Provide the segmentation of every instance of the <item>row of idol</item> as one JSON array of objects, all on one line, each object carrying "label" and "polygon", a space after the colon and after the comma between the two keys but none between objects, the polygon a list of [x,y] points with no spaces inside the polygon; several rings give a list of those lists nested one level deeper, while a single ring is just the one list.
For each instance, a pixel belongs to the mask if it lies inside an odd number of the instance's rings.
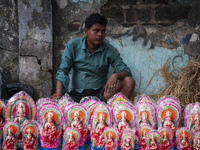
[{"label": "row of idol", "polygon": [[21,147],[26,150],[36,150],[38,138],[41,145],[41,149],[49,149],[56,150],[62,147],[62,149],[73,150],[80,149],[88,139],[91,145],[91,149],[102,149],[113,150],[117,149],[132,150],[136,148],[157,150],[162,149],[173,149],[173,145],[177,145],[177,148],[183,150],[188,150],[192,148],[196,149],[200,148],[200,125],[199,121],[200,115],[199,102],[190,104],[184,109],[185,127],[179,127],[180,111],[181,109],[180,102],[175,96],[166,96],[161,98],[156,102],[146,95],[140,95],[136,97],[133,103],[121,93],[116,94],[108,100],[106,104],[102,102],[96,97],[88,96],[81,99],[80,103],[76,103],[67,93],[59,100],[54,100],[47,98],[43,98],[39,99],[35,102],[26,92],[21,91],[10,98],[5,105],[4,101],[0,101],[0,117],[1,137],[3,137],[3,143],[1,147],[5,150],[15,150]]}]

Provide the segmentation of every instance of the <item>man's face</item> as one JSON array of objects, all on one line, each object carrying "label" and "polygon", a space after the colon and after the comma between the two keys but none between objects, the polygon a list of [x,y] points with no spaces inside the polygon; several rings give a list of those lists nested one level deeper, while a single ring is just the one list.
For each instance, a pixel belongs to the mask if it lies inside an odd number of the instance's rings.
[{"label": "man's face", "polygon": [[93,24],[93,26],[89,29],[86,28],[85,31],[86,36],[87,34],[87,42],[88,46],[97,46],[101,45],[105,37],[105,32],[106,28],[105,30],[106,26],[101,24],[96,23],[98,24]]}]

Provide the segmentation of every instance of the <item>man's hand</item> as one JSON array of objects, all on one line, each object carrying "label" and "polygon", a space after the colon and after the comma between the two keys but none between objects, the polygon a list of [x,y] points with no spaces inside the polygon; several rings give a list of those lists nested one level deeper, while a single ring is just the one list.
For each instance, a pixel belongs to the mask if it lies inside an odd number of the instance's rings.
[{"label": "man's hand", "polygon": [[48,97],[49,99],[56,100],[60,100],[62,96],[61,95],[57,95],[55,94],[53,95]]},{"label": "man's hand", "polygon": [[117,73],[113,73],[108,80],[104,88],[106,90],[103,92],[110,94],[110,95],[114,93],[115,91],[116,93],[116,86],[118,78],[118,74]]}]

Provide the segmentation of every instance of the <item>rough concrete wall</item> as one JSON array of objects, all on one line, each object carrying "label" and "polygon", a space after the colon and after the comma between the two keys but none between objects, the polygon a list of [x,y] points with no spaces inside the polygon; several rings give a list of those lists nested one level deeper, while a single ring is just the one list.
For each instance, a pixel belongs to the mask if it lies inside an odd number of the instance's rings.
[{"label": "rough concrete wall", "polygon": [[19,60],[19,78],[20,82],[25,83],[30,85],[34,88],[34,92],[33,97],[36,101],[39,98],[48,96],[51,94],[52,86],[52,75],[51,73],[53,69],[53,60],[52,37],[52,6],[51,1],[47,0],[18,0],[18,4],[19,28],[19,51],[20,55]]},{"label": "rough concrete wall", "polygon": [[[52,3],[48,0],[8,0],[0,2],[0,69],[2,73],[4,83],[20,82],[32,85],[34,89],[34,94],[33,98],[36,99],[47,96],[53,93],[52,88],[52,82],[55,78],[61,59],[60,59],[67,42],[71,39],[77,37],[84,36],[84,20],[90,13],[97,12],[103,14],[110,19],[107,29],[107,35],[106,40],[118,48],[124,60],[132,70],[133,76],[136,81],[136,90],[142,92],[145,88],[154,72],[162,66],[169,57],[173,65],[185,65],[189,59],[189,56],[198,57],[200,52],[199,50],[200,44],[199,40],[200,30],[200,0],[53,0]],[[145,93],[157,92],[164,84],[163,79],[159,73],[153,80]]]},{"label": "rough concrete wall", "polygon": [[18,82],[19,80],[19,67],[18,56],[19,58],[18,50],[19,52],[18,45],[18,27],[17,10],[17,6],[16,1],[12,0],[7,0],[5,1],[0,1],[0,32],[1,30],[0,37],[0,69],[2,73],[2,77],[3,83],[7,83]]},{"label": "rough concrete wall", "polygon": [[[102,0],[97,3],[95,1],[85,0],[84,2],[80,0],[73,0],[65,1],[65,6],[61,6],[62,0],[56,0],[54,7],[54,16],[55,56],[55,72],[58,68],[60,63],[60,58],[66,45],[67,41],[78,36],[84,36],[83,32],[84,26],[84,21],[87,15],[94,12],[99,12],[109,18],[109,23],[107,27],[107,35],[106,40],[119,49],[122,57],[131,69],[133,74],[133,77],[136,81],[136,90],[142,92],[155,72],[160,69],[167,59],[171,59],[170,63],[174,66],[181,66],[186,64],[189,60],[189,51],[186,55],[186,50],[188,46],[198,42],[198,37],[197,30],[195,27],[199,22],[193,18],[199,18],[197,7],[196,6],[199,2],[194,3],[189,0],[187,2],[178,0],[173,0],[169,1],[165,0],[110,0],[106,1]],[[153,93],[158,92],[164,85],[164,80],[161,74],[157,74],[153,79],[149,86],[145,91],[145,93]],[[197,36],[192,42],[191,35],[197,34]],[[193,17],[195,13],[197,17]],[[193,10],[195,6],[196,10]],[[193,15],[190,15],[192,11]]]}]

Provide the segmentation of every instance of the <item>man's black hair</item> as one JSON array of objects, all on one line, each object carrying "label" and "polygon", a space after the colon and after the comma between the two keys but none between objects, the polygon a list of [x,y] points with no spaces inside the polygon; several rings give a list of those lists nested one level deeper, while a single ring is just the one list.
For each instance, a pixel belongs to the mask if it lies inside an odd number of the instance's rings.
[{"label": "man's black hair", "polygon": [[97,23],[103,25],[107,26],[107,22],[108,22],[106,17],[102,15],[97,13],[94,13],[90,15],[86,18],[85,23],[85,28],[90,29],[93,25]]}]

